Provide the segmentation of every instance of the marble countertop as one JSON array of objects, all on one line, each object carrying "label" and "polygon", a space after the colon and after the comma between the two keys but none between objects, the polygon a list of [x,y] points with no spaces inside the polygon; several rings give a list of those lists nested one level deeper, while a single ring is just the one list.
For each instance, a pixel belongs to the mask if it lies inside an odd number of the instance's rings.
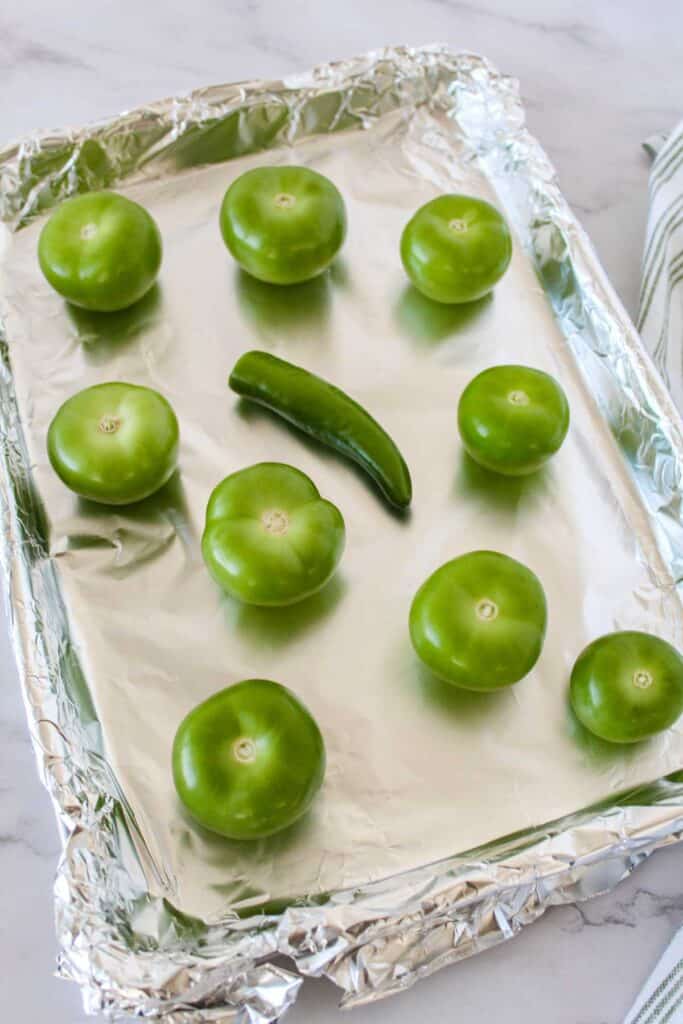
[{"label": "marble countertop", "polygon": [[[531,126],[556,164],[562,187],[588,231],[627,309],[633,314],[637,304],[640,258],[647,207],[647,160],[639,145],[645,137],[668,128],[682,116],[683,14],[679,0],[660,0],[655,9],[635,0],[476,0],[347,0],[342,4],[316,0],[194,0],[191,4],[170,0],[102,0],[95,6],[82,0],[22,0],[22,4],[0,5],[0,141],[34,130],[97,119],[166,95],[221,81],[280,76],[328,59],[356,54],[388,43],[441,42],[482,53],[520,80]],[[613,893],[580,906],[554,910],[512,942],[435,975],[402,996],[352,1014],[357,1024],[405,1024],[419,1017],[473,1024],[504,1019],[510,1024],[620,1024],[634,996],[683,917],[683,849],[671,848],[655,855]],[[78,1024],[85,1021],[77,990],[51,977],[55,956],[51,888],[60,845],[50,804],[38,780],[4,621],[0,621],[0,832],[2,1000],[6,1019],[29,1024]],[[334,987],[325,982],[308,983],[288,1020],[295,1024],[330,1024],[338,1019]]]}]

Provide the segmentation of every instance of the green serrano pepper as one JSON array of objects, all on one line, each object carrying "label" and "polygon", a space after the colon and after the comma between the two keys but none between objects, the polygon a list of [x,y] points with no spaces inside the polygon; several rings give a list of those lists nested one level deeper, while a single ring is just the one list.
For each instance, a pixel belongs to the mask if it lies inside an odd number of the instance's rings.
[{"label": "green serrano pepper", "polygon": [[304,369],[263,351],[251,351],[239,358],[229,378],[230,388],[241,396],[263,405],[314,438],[353,460],[366,470],[390,503],[401,509],[407,508],[412,498],[412,485],[408,468],[397,446],[386,432],[369,413],[340,389]]}]

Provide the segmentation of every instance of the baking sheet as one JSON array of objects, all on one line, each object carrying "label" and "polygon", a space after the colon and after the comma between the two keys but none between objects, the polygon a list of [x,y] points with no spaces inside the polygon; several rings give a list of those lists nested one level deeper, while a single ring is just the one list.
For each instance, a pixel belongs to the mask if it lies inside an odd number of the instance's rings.
[{"label": "baking sheet", "polygon": [[[192,150],[192,123],[176,115],[173,140],[138,163],[116,188],[147,207],[160,225],[165,249],[159,287],[134,310],[104,317],[69,309],[41,278],[34,251],[43,220],[34,191],[6,188],[0,281],[8,363],[35,489],[44,510],[40,533],[55,586],[41,623],[49,634],[53,611],[65,612],[69,630],[53,635],[83,743],[102,759],[100,786],[114,798],[130,848],[115,855],[148,901],[167,901],[174,911],[228,932],[237,912],[282,908],[303,897],[319,901],[539,826],[669,774],[683,766],[681,726],[650,742],[623,750],[587,738],[565,704],[568,675],[578,651],[598,634],[623,627],[650,630],[680,646],[683,617],[676,587],[678,423],[633,339],[613,334],[618,356],[596,344],[579,295],[580,261],[565,261],[568,238],[529,218],[534,192],[519,188],[520,123],[507,119],[508,135],[481,140],[503,114],[481,104],[503,96],[499,78],[478,59],[427,51],[388,51],[380,64],[339,67],[332,92],[324,74],[292,89],[308,96],[277,146],[252,154],[250,133],[235,128],[232,152],[214,124]],[[251,675],[278,679],[300,695],[320,724],[329,750],[326,783],[307,819],[280,837],[251,844],[230,843],[201,831],[184,816],[174,794],[169,767],[174,728],[189,709],[217,689]],[[347,519],[347,548],[337,576],[322,593],[291,609],[249,609],[218,593],[198,551],[206,501],[215,483],[236,469],[264,459],[289,462],[309,474]],[[490,696],[457,692],[422,671],[410,647],[406,616],[417,585],[442,562],[477,547],[499,549],[532,567],[549,597],[549,629],[541,661],[521,684]],[[76,390],[106,380],[125,380],[157,388],[174,404],[181,426],[180,472],[161,493],[134,508],[108,510],[76,498],[54,477],[45,452],[46,427],[61,402]],[[350,233],[331,273],[297,289],[279,290],[253,281],[234,267],[216,225],[220,199],[231,181],[250,166],[302,162],[332,177],[347,201]],[[226,378],[240,352],[263,347],[329,378],[369,408],[397,441],[414,475],[414,502],[409,519],[392,516],[362,474],[260,411],[237,403]],[[556,374],[568,394],[573,418],[569,438],[547,469],[527,480],[491,480],[463,458],[455,421],[458,396],[474,373],[500,362],[523,362]],[[511,267],[490,298],[460,310],[434,306],[408,287],[397,252],[401,229],[416,207],[445,189],[478,194],[501,205],[517,231]],[[320,98],[352,93],[353,74],[373,80],[380,109],[345,124]],[[469,59],[470,106],[448,85]],[[272,82],[255,97],[267,112],[277,108]],[[612,297],[596,277],[594,292],[606,317]],[[261,935],[251,948],[260,954],[274,944]],[[381,86],[402,83],[390,104]],[[279,946],[293,952],[287,928]],[[132,917],[143,935],[145,913]]]}]

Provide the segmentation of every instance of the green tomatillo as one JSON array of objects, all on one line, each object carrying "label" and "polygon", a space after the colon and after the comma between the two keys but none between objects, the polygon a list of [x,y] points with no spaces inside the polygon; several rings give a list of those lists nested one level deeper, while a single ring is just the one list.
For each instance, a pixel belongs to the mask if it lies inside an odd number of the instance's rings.
[{"label": "green tomatillo", "polygon": [[683,659],[676,649],[658,637],[640,631],[623,631],[604,635],[587,646],[576,661],[571,674],[570,693],[571,704],[578,719],[592,734],[614,743],[629,743],[641,741],[672,726],[683,713]]},{"label": "green tomatillo", "polygon": [[67,199],[54,211],[41,231],[38,246],[39,263],[45,276],[54,289],[69,302],[92,311],[111,312],[126,308],[142,298],[154,284],[160,268],[162,256],[161,236],[153,218],[142,206],[116,193],[104,191],[83,194]]},{"label": "green tomatillo", "polygon": [[288,285],[306,281],[322,273],[331,263],[341,246],[346,235],[346,215],[344,202],[336,186],[326,177],[306,167],[286,165],[260,167],[247,171],[235,180],[226,193],[220,210],[220,227],[225,244],[239,265],[252,276],[271,284]]},{"label": "green tomatillo", "polygon": [[245,603],[266,606],[288,605],[301,600],[321,589],[334,573],[344,549],[345,527],[341,513],[335,505],[323,499],[308,476],[291,466],[278,463],[260,463],[231,474],[215,488],[208,501],[202,545],[203,556],[212,576],[223,589]]},{"label": "green tomatillo", "polygon": [[50,461],[55,471],[67,487],[82,497],[108,505],[122,505],[142,500],[156,491],[169,480],[176,466],[179,443],[178,421],[169,402],[154,389],[122,382],[112,382],[93,386],[76,393],[59,408],[48,429],[47,445]]},{"label": "green tomatillo", "polygon": [[410,612],[409,626],[413,645],[420,659],[435,675],[456,686],[472,690],[493,690],[516,683],[531,670],[540,656],[545,636],[547,615],[546,599],[541,583],[530,569],[506,555],[491,551],[474,551],[445,563],[424,582],[415,595]]},{"label": "green tomatillo", "polygon": [[539,469],[561,446],[569,429],[570,411],[564,391],[555,379],[543,371],[519,365],[499,365],[485,370],[473,378],[462,393],[458,408],[458,426],[465,449],[476,462],[488,469],[504,475],[517,476],[531,473]]},{"label": "green tomatillo", "polygon": [[458,194],[446,194],[427,202],[413,216],[404,229],[400,243],[400,254],[406,273],[419,292],[437,302],[449,304],[467,303],[481,298],[491,290],[508,268],[512,252],[511,234],[503,217],[490,203],[475,197]]},{"label": "green tomatillo", "polygon": [[178,795],[191,816],[204,827],[228,838],[246,840],[266,837],[290,826],[306,812],[323,782],[325,767],[325,746],[320,730],[311,714],[292,692],[276,682],[260,679],[248,679],[220,691],[193,709],[180,724],[175,737],[172,756],[173,776]]}]

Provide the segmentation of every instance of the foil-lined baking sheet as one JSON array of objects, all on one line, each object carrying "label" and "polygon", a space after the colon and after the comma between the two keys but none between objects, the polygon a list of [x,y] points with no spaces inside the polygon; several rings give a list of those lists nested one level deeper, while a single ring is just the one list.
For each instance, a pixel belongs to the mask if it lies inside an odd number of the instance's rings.
[{"label": "foil-lined baking sheet", "polygon": [[[556,183],[548,158],[526,131],[517,86],[479,57],[431,47],[388,50],[321,68],[290,81],[217,86],[85,129],[28,139],[0,154],[0,263],[3,558],[15,641],[39,763],[56,805],[66,838],[55,891],[62,973],[81,983],[88,1008],[185,1022],[276,1019],[295,999],[302,975],[326,974],[343,989],[346,1006],[388,995],[436,968],[509,936],[553,902],[585,897],[612,885],[653,848],[679,838],[683,823],[683,729],[624,751],[588,738],[568,712],[565,689],[573,660],[589,639],[615,628],[642,628],[681,645],[681,423]],[[319,721],[329,750],[326,783],[309,816],[284,835],[256,843],[232,843],[201,831],[183,816],[168,769],[174,729],[190,707],[227,684],[251,676],[277,678],[299,694]],[[263,459],[290,462],[305,471],[346,516],[347,548],[338,574],[321,594],[288,609],[250,609],[217,592],[198,551],[205,504],[212,487],[229,472]],[[499,549],[528,564],[544,582],[550,624],[542,658],[528,678],[508,691],[482,696],[455,691],[421,671],[409,644],[406,616],[416,586],[443,561],[477,547]],[[45,454],[46,426],[63,399],[84,386],[116,378],[155,387],[170,399],[179,417],[182,442],[179,472],[159,494],[132,508],[110,510],[76,498],[54,477]],[[349,234],[341,256],[326,276],[293,289],[269,288],[235,269],[216,226],[220,199],[232,180],[250,166],[282,162],[306,163],[334,179],[348,203]],[[68,194],[112,186],[149,208],[165,239],[159,286],[130,311],[103,317],[69,308],[48,288],[37,267],[36,240],[49,210]],[[360,473],[263,413],[236,402],[225,381],[237,356],[252,346],[271,350],[332,380],[370,409],[396,439],[412,471],[415,496],[410,517],[394,517]],[[573,412],[569,438],[549,468],[529,479],[491,480],[463,458],[454,421],[457,398],[468,380],[487,365],[515,361],[547,369],[562,380]],[[516,231],[513,263],[492,297],[462,309],[432,305],[408,286],[397,254],[401,228],[418,205],[447,189],[482,195],[501,206]]]}]

